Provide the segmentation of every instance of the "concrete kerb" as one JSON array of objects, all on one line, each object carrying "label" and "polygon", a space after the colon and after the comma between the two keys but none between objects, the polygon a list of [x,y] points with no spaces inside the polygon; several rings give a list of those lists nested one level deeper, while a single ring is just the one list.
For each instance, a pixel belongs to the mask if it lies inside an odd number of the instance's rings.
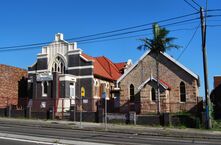
[{"label": "concrete kerb", "polygon": [[[142,135],[156,136],[173,137],[186,138],[213,139],[220,139],[221,141],[221,132],[217,131],[210,131],[195,129],[177,129],[158,127],[138,126],[128,125],[124,125],[108,124],[108,132],[115,133],[137,134]],[[82,122],[83,128],[81,129],[79,125],[79,122],[63,121],[49,120],[40,120],[20,119],[4,118],[0,118],[0,123],[5,123],[3,122],[12,123],[16,125],[29,126],[36,126],[48,128],[65,129],[70,129],[81,130],[90,131],[105,132],[104,124],[98,123],[96,123]]]}]

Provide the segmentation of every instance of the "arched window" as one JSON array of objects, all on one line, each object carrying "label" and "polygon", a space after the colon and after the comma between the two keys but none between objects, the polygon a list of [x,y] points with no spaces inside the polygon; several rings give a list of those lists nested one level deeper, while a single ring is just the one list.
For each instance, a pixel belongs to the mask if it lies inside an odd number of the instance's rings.
[{"label": "arched window", "polygon": [[151,99],[152,101],[156,101],[156,92],[154,88],[152,88],[151,91]]},{"label": "arched window", "polygon": [[64,72],[65,74],[65,68],[64,61],[58,56],[55,60],[52,66],[52,72],[58,72],[63,74]]},{"label": "arched window", "polygon": [[130,102],[134,102],[135,101],[134,90],[134,85],[132,83],[130,86]]},{"label": "arched window", "polygon": [[180,85],[180,101],[182,102],[186,102],[186,91],[184,82],[181,82]]}]

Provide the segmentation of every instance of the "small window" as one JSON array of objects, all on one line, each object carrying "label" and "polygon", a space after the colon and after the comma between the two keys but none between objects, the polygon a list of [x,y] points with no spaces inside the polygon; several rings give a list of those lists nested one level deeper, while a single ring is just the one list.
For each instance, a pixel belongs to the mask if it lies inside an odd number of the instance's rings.
[{"label": "small window", "polygon": [[41,102],[40,107],[42,109],[46,108],[46,102]]},{"label": "small window", "polygon": [[135,101],[134,90],[134,85],[132,83],[130,86],[130,102],[134,102]]},{"label": "small window", "polygon": [[57,64],[55,62],[54,67],[55,68],[54,71],[57,72]]},{"label": "small window", "polygon": [[48,82],[44,81],[43,83],[42,81],[42,96],[47,96],[48,90]]},{"label": "small window", "polygon": [[180,101],[182,102],[186,102],[186,91],[184,82],[181,82],[180,85]]},{"label": "small window", "polygon": [[70,83],[70,97],[74,98],[75,96],[75,87],[74,83]]},{"label": "small window", "polygon": [[61,65],[61,73],[64,73],[64,70],[62,62]]},{"label": "small window", "polygon": [[152,101],[156,101],[156,92],[154,88],[152,88],[151,91],[151,99]]}]

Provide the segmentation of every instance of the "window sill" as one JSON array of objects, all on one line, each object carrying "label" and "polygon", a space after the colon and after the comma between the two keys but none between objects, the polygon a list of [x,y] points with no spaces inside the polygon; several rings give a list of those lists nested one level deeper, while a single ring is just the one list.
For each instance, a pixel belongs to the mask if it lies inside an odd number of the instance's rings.
[{"label": "window sill", "polygon": [[156,104],[158,102],[156,101],[152,101],[151,99],[151,104]]},{"label": "window sill", "polygon": [[43,94],[42,97],[47,97],[47,94]]}]

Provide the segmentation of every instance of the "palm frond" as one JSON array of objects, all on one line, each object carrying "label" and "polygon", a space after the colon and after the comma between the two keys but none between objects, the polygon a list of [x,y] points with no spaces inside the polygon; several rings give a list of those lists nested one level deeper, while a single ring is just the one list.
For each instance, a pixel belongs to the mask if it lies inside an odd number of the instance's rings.
[{"label": "palm frond", "polygon": [[168,49],[175,48],[177,49],[181,47],[181,46],[171,43],[178,38],[172,37],[167,37],[168,33],[169,35],[169,30],[165,29],[167,28],[162,28],[156,23],[155,23],[152,25],[153,29],[153,37],[152,39],[148,38],[140,39],[141,40],[143,44],[139,46],[138,47],[137,49],[141,50],[145,50],[149,49],[154,52],[159,53],[160,51],[163,52],[167,51]]}]

